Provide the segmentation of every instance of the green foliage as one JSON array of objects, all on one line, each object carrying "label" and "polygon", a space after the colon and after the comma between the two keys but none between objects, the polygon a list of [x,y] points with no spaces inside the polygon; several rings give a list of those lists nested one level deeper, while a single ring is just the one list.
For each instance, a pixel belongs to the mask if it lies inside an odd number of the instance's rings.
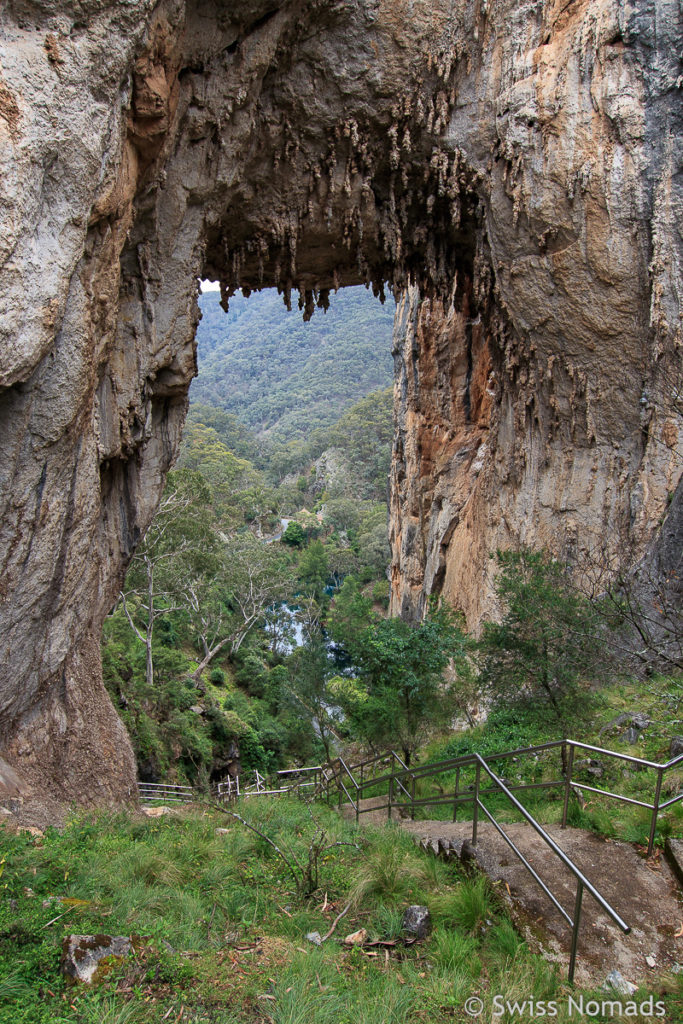
[{"label": "green foliage", "polygon": [[[371,341],[377,314],[388,325],[389,317],[362,289],[341,294],[328,316],[316,315],[312,327],[286,315],[275,294],[233,299],[228,317],[218,310],[216,294],[203,297],[204,318],[198,338],[201,375],[195,385],[178,467],[170,476],[161,507],[128,573],[124,604],[109,618],[102,643],[106,684],[132,737],[141,773],[147,778],[203,778],[225,767],[227,752],[239,740],[242,764],[266,770],[293,759],[320,758],[330,749],[324,700],[328,671],[309,672],[308,654],[289,653],[293,640],[292,622],[281,606],[297,606],[297,618],[310,640],[325,617],[328,588],[353,573],[365,584],[385,575],[389,552],[384,498],[391,431],[391,389],[366,392],[388,384],[391,374],[389,347]],[[232,706],[232,692],[220,707],[227,671],[246,695],[246,705]],[[292,517],[279,545],[266,542],[277,532],[281,516]],[[327,471],[313,460],[334,447]],[[268,484],[286,473],[293,476],[276,488]],[[312,713],[302,711],[301,699],[311,700]],[[256,317],[266,317],[262,329],[253,329]],[[386,584],[377,598],[386,605]],[[340,375],[354,365],[345,382]]]},{"label": "green foliage", "polygon": [[353,724],[355,733],[377,747],[399,745],[407,765],[429,731],[444,725],[452,715],[451,686],[444,679],[444,670],[452,658],[464,663],[467,644],[464,636],[445,609],[439,610],[419,624],[411,625],[397,618],[374,620],[367,626],[362,625],[362,607],[366,601],[351,586],[347,592],[347,616],[341,623],[336,617],[331,624],[332,635],[344,643],[357,670],[365,692],[363,700],[347,698],[344,708]]},{"label": "green foliage", "polygon": [[489,881],[484,875],[465,880],[456,890],[438,899],[435,906],[435,915],[440,922],[451,927],[464,929],[469,932],[473,932],[488,919],[496,915]]},{"label": "green foliage", "polygon": [[302,591],[305,595],[311,597],[318,603],[322,600],[330,572],[328,556],[324,546],[319,540],[312,542],[304,552],[299,560],[298,575]]},{"label": "green foliage", "polygon": [[591,603],[573,587],[564,566],[545,553],[525,550],[518,552],[499,552],[498,559],[501,570],[495,589],[505,611],[501,623],[485,623],[480,648],[482,659],[482,682],[489,690],[495,702],[527,704],[543,722],[554,721],[555,727],[566,731],[579,713],[586,715],[590,709],[590,696],[585,685],[603,673],[605,664],[600,622]]},{"label": "green foliage", "polygon": [[530,705],[525,703],[501,704],[490,709],[485,725],[458,733],[435,751],[429,760],[463,757],[478,751],[482,756],[493,753],[542,743],[549,738],[547,723],[543,722]]},{"label": "green foliage", "polygon": [[350,897],[355,907],[367,906],[371,902],[381,905],[398,901],[412,903],[430,882],[424,861],[408,838],[396,828],[387,827],[373,845],[373,849],[356,867],[353,874]]},{"label": "green foliage", "polygon": [[249,462],[239,458],[221,441],[217,431],[196,420],[185,427],[184,440],[178,465],[199,472],[204,483],[210,487],[211,500],[217,515],[229,521],[239,521],[239,511],[236,500],[236,491],[245,489],[255,481],[257,474]]},{"label": "green foliage", "polygon": [[317,629],[310,632],[305,638],[304,644],[293,652],[287,663],[287,679],[281,690],[281,707],[289,704],[292,715],[297,715],[306,719],[324,747],[325,760],[330,761],[334,755],[334,738],[339,736],[339,724],[332,719],[332,706],[334,699],[328,687],[328,681],[330,674],[330,664],[321,631]]},{"label": "green foliage", "polygon": [[213,405],[207,405],[193,400],[188,413],[184,447],[190,447],[187,443],[187,431],[192,429],[196,425],[214,430],[225,449],[238,458],[247,460],[253,463],[259,456],[259,447],[255,436],[234,414],[228,413]]},{"label": "green foliage", "polygon": [[336,448],[343,452],[353,467],[354,485],[362,496],[383,500],[386,496],[393,437],[393,388],[389,387],[383,390],[375,391],[361,399],[328,431],[326,439],[327,446]]},{"label": "green foliage", "polygon": [[281,539],[283,543],[292,547],[302,547],[306,539],[304,531],[301,525],[292,519],[288,524],[282,535]]},{"label": "green foliage", "polygon": [[354,651],[360,642],[360,638],[365,630],[376,621],[376,617],[372,611],[372,600],[363,594],[359,584],[355,577],[348,576],[335,596],[329,619],[329,628],[335,640],[350,652]]}]

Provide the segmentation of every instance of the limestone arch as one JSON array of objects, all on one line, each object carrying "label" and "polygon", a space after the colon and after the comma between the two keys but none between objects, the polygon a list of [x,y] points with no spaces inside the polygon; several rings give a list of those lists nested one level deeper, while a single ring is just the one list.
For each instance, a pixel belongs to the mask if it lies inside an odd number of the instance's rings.
[{"label": "limestone arch", "polygon": [[[680,477],[678,422],[667,404],[667,381],[680,363],[680,186],[676,172],[682,113],[669,84],[683,37],[679,13],[662,18],[665,4],[588,0],[581,4],[388,0],[242,0],[147,0],[133,7],[122,0],[14,0],[4,14],[0,119],[3,167],[14,184],[3,212],[2,280],[7,301],[0,362],[0,432],[2,452],[2,653],[9,670],[0,684],[0,751],[35,788],[86,802],[126,798],[134,785],[133,757],[99,679],[99,633],[133,549],[151,519],[179,440],[195,360],[196,280],[202,273],[220,278],[224,291],[273,285],[300,293],[305,316],[337,285],[390,283],[399,298],[395,332],[397,429],[392,476],[393,609],[416,618],[430,593],[441,592],[476,621],[490,598],[487,552],[514,539],[569,551],[628,539],[639,552],[649,543]],[[653,5],[659,19],[656,37],[648,30]]]}]

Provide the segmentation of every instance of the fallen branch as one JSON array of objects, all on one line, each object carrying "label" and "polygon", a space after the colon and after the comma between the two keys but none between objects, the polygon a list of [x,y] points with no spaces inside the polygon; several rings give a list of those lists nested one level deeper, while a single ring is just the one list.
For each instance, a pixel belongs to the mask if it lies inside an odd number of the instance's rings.
[{"label": "fallen branch", "polygon": [[64,912],[46,923],[46,924],[42,926],[41,930],[46,928],[53,924],[57,921],[65,916],[76,908],[76,905],[70,907]]},{"label": "fallen branch", "polygon": [[215,804],[211,804],[211,806],[223,813],[236,819],[253,832],[269,844],[281,858],[289,870],[295,881],[298,890],[299,890],[301,882],[294,865],[296,865],[303,876],[303,868],[295,854],[291,853],[291,860],[277,845],[271,838],[236,812],[227,810],[225,807]]},{"label": "fallen branch", "polygon": [[345,907],[335,919],[332,924],[329,930],[322,939],[321,942],[324,942],[332,935],[341,919],[345,916],[351,907],[351,903],[348,903]]}]

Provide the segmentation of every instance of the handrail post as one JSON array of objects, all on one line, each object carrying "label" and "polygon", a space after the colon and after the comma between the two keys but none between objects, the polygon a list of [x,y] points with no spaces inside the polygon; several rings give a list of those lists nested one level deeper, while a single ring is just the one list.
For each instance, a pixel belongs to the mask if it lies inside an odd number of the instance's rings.
[{"label": "handrail post", "polygon": [[648,842],[647,855],[649,858],[653,852],[654,840],[657,826],[657,822],[663,777],[663,770],[661,767],[658,772],[650,829]]},{"label": "handrail post", "polygon": [[572,743],[568,743],[569,749],[566,765],[566,772],[564,792],[563,813],[562,815],[561,828],[566,828],[567,823],[568,809],[571,787],[574,753],[574,747]]},{"label": "handrail post", "polygon": [[478,813],[479,809],[480,770],[480,764],[477,759],[476,765],[474,799],[473,813],[472,834],[472,845],[476,847],[477,839]]},{"label": "handrail post", "polygon": [[414,773],[411,773],[412,778],[411,793],[411,820],[415,821],[415,807],[416,785],[416,781]]},{"label": "handrail post", "polygon": [[581,880],[577,878],[577,887],[574,914],[571,944],[568,977],[568,982],[573,983],[578,940],[578,936],[580,924],[583,893],[584,886]]},{"label": "handrail post", "polygon": [[456,769],[456,776],[454,796],[453,818],[453,822],[457,822],[457,812],[459,791],[460,765]]},{"label": "handrail post", "polygon": [[394,754],[392,750],[390,764],[389,792],[388,795],[388,820],[391,820],[392,815],[392,811],[394,787],[394,772],[395,768],[394,761]]}]

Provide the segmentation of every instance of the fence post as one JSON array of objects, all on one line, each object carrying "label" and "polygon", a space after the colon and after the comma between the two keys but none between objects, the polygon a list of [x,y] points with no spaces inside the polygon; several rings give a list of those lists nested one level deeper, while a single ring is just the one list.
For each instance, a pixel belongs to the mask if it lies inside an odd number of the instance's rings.
[{"label": "fence post", "polygon": [[476,766],[473,813],[472,836],[472,845],[476,847],[477,839],[478,814],[479,808],[480,771],[480,765],[477,760]]},{"label": "fence post", "polygon": [[457,810],[458,804],[457,804],[459,793],[460,765],[456,769],[456,777],[454,797],[453,822],[457,822]]},{"label": "fence post", "polygon": [[390,773],[389,783],[388,806],[388,820],[391,820],[392,814],[394,777],[394,754],[392,750],[389,769]]},{"label": "fence post", "polygon": [[583,882],[577,878],[577,886],[571,944],[568,977],[568,982],[573,983],[578,940],[578,936],[580,924],[582,903],[583,891]]},{"label": "fence post", "polygon": [[647,852],[647,856],[650,857],[653,851],[654,841],[657,826],[657,822],[663,776],[663,771],[660,767],[658,773],[651,822],[650,829]]},{"label": "fence post", "polygon": [[575,747],[570,743],[566,766],[566,771],[564,793],[563,811],[562,815],[561,828],[566,828],[571,787],[572,774],[574,754]]},{"label": "fence post", "polygon": [[411,797],[411,820],[415,821],[415,806],[416,784],[415,774],[412,774]]}]

